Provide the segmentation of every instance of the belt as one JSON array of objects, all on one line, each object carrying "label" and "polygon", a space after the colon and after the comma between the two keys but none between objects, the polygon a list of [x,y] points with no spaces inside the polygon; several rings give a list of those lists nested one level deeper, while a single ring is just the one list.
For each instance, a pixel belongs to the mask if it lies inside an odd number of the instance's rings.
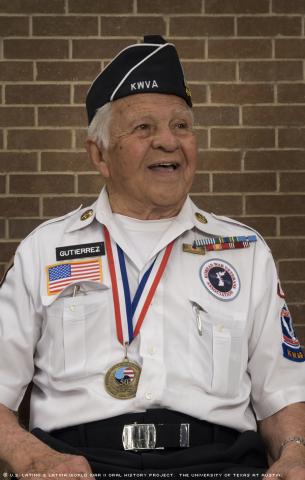
[{"label": "belt", "polygon": [[171,448],[184,448],[189,447],[190,443],[189,444],[190,424],[188,423],[172,424],[153,424],[151,423],[141,424],[133,423],[135,424],[124,425],[122,433],[122,443],[125,450],[134,450],[132,451]]},{"label": "belt", "polygon": [[142,413],[127,414],[107,419],[51,431],[50,435],[74,447],[106,448],[133,451],[174,449],[187,448],[191,446],[195,446],[216,443],[232,444],[239,434],[236,430],[197,419],[181,413],[164,409],[152,409]]}]

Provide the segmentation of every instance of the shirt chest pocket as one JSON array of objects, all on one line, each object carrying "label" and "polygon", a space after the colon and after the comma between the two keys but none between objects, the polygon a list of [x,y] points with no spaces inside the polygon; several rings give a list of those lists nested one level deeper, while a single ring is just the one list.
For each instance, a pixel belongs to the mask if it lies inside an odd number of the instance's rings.
[{"label": "shirt chest pocket", "polygon": [[45,308],[45,323],[43,333],[38,346],[38,353],[48,352],[48,358],[47,363],[50,376],[59,380],[77,378],[100,373],[107,363],[110,352],[111,343],[110,339],[111,335],[111,314],[109,310],[111,304],[109,294],[110,290],[105,288],[101,289],[94,286],[82,292],[81,284],[78,295],[74,297],[64,292]]},{"label": "shirt chest pocket", "polygon": [[189,331],[190,363],[190,367],[194,381],[202,388],[213,394],[220,396],[235,397],[238,393],[243,370],[244,366],[246,341],[244,337],[245,323],[240,315],[221,312],[222,311],[213,311],[209,306],[205,308],[198,301],[190,300],[191,312],[191,323]]}]

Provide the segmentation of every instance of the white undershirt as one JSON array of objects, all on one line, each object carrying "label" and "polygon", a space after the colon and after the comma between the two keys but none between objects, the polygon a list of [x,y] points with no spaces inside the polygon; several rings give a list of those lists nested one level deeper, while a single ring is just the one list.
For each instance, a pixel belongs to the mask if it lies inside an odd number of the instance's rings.
[{"label": "white undershirt", "polygon": [[142,220],[114,213],[113,216],[118,226],[123,233],[127,241],[133,243],[143,263],[143,267],[146,263],[151,253],[167,229],[168,229],[175,217],[156,220]]}]

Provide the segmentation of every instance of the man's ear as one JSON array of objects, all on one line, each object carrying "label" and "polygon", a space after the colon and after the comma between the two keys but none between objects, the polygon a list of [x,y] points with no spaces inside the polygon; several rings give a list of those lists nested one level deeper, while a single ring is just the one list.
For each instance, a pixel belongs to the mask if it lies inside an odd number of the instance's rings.
[{"label": "man's ear", "polygon": [[90,158],[92,163],[96,170],[98,170],[104,178],[108,178],[109,176],[109,170],[108,165],[105,159],[105,154],[104,156],[105,151],[103,147],[99,147],[95,142],[89,139],[87,139],[85,143],[86,149]]}]

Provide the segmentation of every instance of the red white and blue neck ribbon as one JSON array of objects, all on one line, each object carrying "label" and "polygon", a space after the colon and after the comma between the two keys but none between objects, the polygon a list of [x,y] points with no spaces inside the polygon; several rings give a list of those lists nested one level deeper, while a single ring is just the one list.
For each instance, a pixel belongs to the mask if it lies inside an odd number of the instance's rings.
[{"label": "red white and blue neck ribbon", "polygon": [[[129,284],[124,253],[120,246],[115,244],[116,249],[112,248],[112,242],[107,227],[104,226],[105,245],[112,287],[113,300],[117,335],[119,342],[124,345],[125,344],[124,323],[127,324],[128,343],[130,344],[139,332],[165,269],[175,241],[168,244],[164,252],[162,257],[157,256],[144,274],[135,292],[133,299],[131,297]],[[121,306],[120,297],[124,296],[125,310],[121,312]],[[118,282],[118,277],[117,272],[118,268],[121,276],[121,286]],[[126,321],[122,320],[122,317],[126,317]],[[133,319],[138,317],[135,323]]]}]

